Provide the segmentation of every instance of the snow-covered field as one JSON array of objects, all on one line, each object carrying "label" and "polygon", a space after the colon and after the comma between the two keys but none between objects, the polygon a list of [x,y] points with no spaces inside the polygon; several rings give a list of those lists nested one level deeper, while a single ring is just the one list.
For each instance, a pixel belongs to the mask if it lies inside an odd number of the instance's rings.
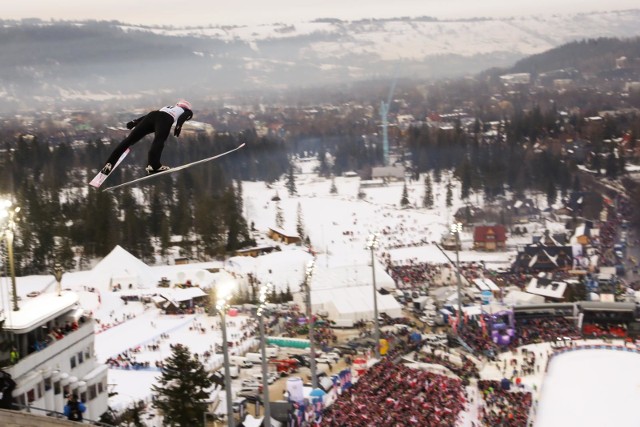
[{"label": "snow-covered field", "polygon": [[611,350],[593,350],[572,351],[552,357],[543,385],[535,427],[567,426],[565,427],[640,426],[640,411],[638,405],[640,401],[640,356],[636,353]]},{"label": "snow-covered field", "polygon": [[[263,183],[243,182],[245,216],[249,225],[253,222],[259,236],[275,225],[276,203],[270,199],[278,193],[285,222],[284,229],[296,230],[298,205],[302,214],[305,233],[309,235],[314,250],[327,266],[347,266],[360,264],[370,256],[365,243],[371,233],[380,233],[378,255],[385,252],[395,261],[414,259],[421,262],[446,262],[446,258],[434,245],[449,228],[453,213],[464,204],[459,195],[459,186],[454,183],[452,208],[445,207],[445,176],[440,186],[434,186],[435,209],[421,209],[424,187],[423,180],[408,182],[409,200],[415,207],[399,209],[403,183],[393,183],[385,187],[363,189],[367,197],[361,201],[357,196],[360,183],[358,178],[336,177],[335,182],[339,193],[330,195],[331,182],[305,171],[296,177],[297,195],[290,197],[282,180],[269,188]],[[119,393],[109,401],[112,408],[123,409],[138,400],[151,400],[151,387],[158,373],[154,364],[171,354],[170,344],[185,344],[211,367],[221,366],[221,354],[206,358],[203,354],[221,343],[219,320],[202,314],[183,316],[162,316],[158,309],[135,302],[124,303],[120,296],[124,294],[161,292],[165,289],[147,286],[143,289],[111,291],[107,266],[98,266],[94,278],[91,272],[65,273],[62,287],[78,291],[82,305],[100,320],[95,339],[96,356],[101,363],[126,351],[139,363],[148,362],[153,369],[144,371],[112,369],[108,372],[111,390]],[[537,426],[615,426],[638,425],[637,404],[640,400],[640,356],[611,351],[581,351],[554,358],[544,382],[539,377],[542,393],[538,408]],[[305,264],[312,256],[306,249],[282,245],[284,250],[258,258],[234,257],[223,264],[240,278],[250,273],[281,288],[289,285],[296,291],[304,275]],[[481,253],[470,250],[472,237],[469,231],[462,231],[461,236],[463,247],[459,257],[463,261],[482,261],[504,266],[515,256],[515,244],[526,243],[531,237],[509,238],[508,252]],[[204,268],[221,265],[213,262],[197,266],[190,273],[187,266],[159,266],[149,268],[147,282],[155,283],[161,276],[176,280],[186,274],[204,278]],[[33,290],[51,289],[52,276],[35,276],[17,279],[22,296]],[[241,342],[241,350],[253,344],[253,339],[241,340],[244,317],[238,316],[228,332],[231,341]],[[488,368],[483,374],[500,379],[500,374]],[[224,279],[213,275],[210,283],[216,285]],[[530,224],[529,230],[542,231],[542,225]],[[562,225],[547,222],[546,227],[556,229]],[[471,425],[471,419],[466,415],[462,425]],[[534,379],[523,378],[523,384],[532,384]],[[148,420],[146,425],[156,425],[157,420]],[[274,244],[262,237],[259,243]],[[473,196],[471,200],[482,202],[482,198]],[[94,290],[85,289],[93,283]],[[2,279],[2,287],[9,283]]]}]

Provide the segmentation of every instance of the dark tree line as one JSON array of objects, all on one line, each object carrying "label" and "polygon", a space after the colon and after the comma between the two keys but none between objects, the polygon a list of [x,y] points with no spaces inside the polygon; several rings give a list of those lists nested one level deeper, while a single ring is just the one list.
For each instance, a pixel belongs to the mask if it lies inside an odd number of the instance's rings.
[{"label": "dark tree line", "polygon": [[508,189],[521,196],[525,190],[536,190],[546,193],[549,199],[555,201],[558,191],[566,194],[572,185],[575,166],[548,149],[540,150],[529,138],[543,137],[550,133],[543,120],[538,120],[533,117],[538,113],[534,111],[505,123],[495,136],[478,140],[472,132],[463,132],[457,124],[452,131],[435,130],[427,126],[409,128],[408,149],[416,175],[422,172],[433,171],[437,181],[440,171],[453,169],[461,185],[461,194],[463,199],[467,199],[472,191],[482,191],[486,199],[491,200],[504,193]]},{"label": "dark tree line", "polygon": [[[80,147],[65,142],[55,145],[42,142],[44,138],[21,138],[14,142],[7,142],[0,154],[0,194],[11,194],[20,210],[14,247],[17,275],[48,273],[55,262],[61,262],[68,269],[88,267],[75,263],[74,256],[80,255],[81,264],[94,257],[103,257],[118,244],[144,261],[153,261],[155,247],[164,255],[172,244],[170,236],[182,236],[181,246],[185,256],[206,260],[254,244],[242,211],[242,190],[238,180],[254,180],[275,181],[289,169],[288,157],[281,143],[259,138],[252,131],[238,135],[220,135],[168,141],[163,156],[168,164],[177,165],[204,158],[237,146],[241,140],[248,144],[244,149],[221,159],[152,181],[147,185],[126,188],[113,192],[98,191],[86,185],[112,150],[112,145],[95,139]],[[117,183],[142,175],[149,143],[143,140],[132,151],[124,164],[114,172],[107,183]]]}]

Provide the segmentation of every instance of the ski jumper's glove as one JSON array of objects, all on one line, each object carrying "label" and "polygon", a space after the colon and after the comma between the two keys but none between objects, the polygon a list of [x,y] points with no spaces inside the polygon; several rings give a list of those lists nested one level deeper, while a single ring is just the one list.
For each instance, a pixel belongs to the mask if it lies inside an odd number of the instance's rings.
[{"label": "ski jumper's glove", "polygon": [[128,122],[126,125],[127,129],[131,130],[132,129],[146,117],[146,115],[145,115],[138,118]]},{"label": "ski jumper's glove", "polygon": [[174,129],[174,136],[177,137],[179,136],[182,128],[182,125],[193,117],[193,112],[189,109],[183,108],[184,110],[182,114],[178,117],[175,128]]}]

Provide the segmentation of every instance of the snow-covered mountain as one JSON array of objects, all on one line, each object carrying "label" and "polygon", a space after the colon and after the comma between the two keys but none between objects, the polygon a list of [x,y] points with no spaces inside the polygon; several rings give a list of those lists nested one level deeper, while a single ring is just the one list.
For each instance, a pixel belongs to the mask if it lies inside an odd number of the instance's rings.
[{"label": "snow-covered mountain", "polygon": [[[179,36],[192,36],[222,40],[228,42],[242,40],[249,44],[256,55],[270,56],[269,50],[261,49],[262,45],[296,40],[307,45],[299,53],[302,59],[324,59],[331,61],[349,54],[369,55],[383,61],[419,61],[435,56],[457,55],[467,57],[504,53],[520,57],[542,52],[574,40],[587,38],[610,37],[626,38],[640,35],[640,9],[601,13],[504,18],[442,21],[429,18],[370,20],[355,21],[321,20],[293,25],[276,24],[247,27],[226,27],[177,29],[173,30],[145,28],[157,34]],[[134,27],[124,27],[131,29],[141,29]]]},{"label": "snow-covered mountain", "polygon": [[391,76],[422,78],[457,77],[476,73],[490,67],[511,65],[518,59],[548,50],[574,40],[603,37],[626,38],[640,36],[640,9],[623,11],[503,18],[485,18],[445,21],[427,17],[350,21],[325,19],[295,24],[188,28],[144,27],[102,22],[4,22],[0,31],[3,39],[0,56],[11,59],[0,66],[0,91],[5,97],[23,100],[57,101],[61,98],[105,98],[160,91],[187,91],[195,94],[228,92],[240,89],[266,89],[324,85]]}]

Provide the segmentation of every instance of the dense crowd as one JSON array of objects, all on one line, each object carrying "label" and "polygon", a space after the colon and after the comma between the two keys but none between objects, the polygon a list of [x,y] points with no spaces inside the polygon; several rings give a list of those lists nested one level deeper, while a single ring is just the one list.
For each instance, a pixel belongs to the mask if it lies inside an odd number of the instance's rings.
[{"label": "dense crowd", "polygon": [[478,387],[484,400],[484,405],[480,409],[480,418],[483,425],[494,427],[526,427],[528,424],[529,411],[532,403],[532,394],[529,392],[523,392],[504,390],[498,381],[490,381],[482,380],[478,382]]},{"label": "dense crowd", "polygon": [[[45,325],[44,330],[43,339],[37,339],[33,345],[33,347],[29,349],[29,353],[35,351],[39,351],[45,348],[53,342],[61,339],[72,332],[77,330],[79,327],[79,323],[75,321],[67,321],[65,324],[61,326],[57,323],[52,327],[47,330]],[[80,323],[84,323],[85,320],[84,316],[80,318]]]},{"label": "dense crowd", "polygon": [[[287,310],[282,310],[271,313],[270,318],[266,325],[268,333],[276,333],[281,336],[286,337],[296,337],[308,334],[308,324],[306,315],[299,311],[298,307],[293,307]],[[337,340],[337,336],[329,323],[318,317],[314,316],[314,341],[324,348],[334,345]]]},{"label": "dense crowd", "polygon": [[458,332],[461,339],[472,349],[476,352],[491,358],[500,351],[500,347],[492,341],[491,336],[487,333],[484,332],[480,324],[475,320],[471,319],[459,328]]},{"label": "dense crowd", "polygon": [[623,324],[600,325],[592,324],[585,324],[583,327],[583,333],[585,337],[612,337],[625,338],[627,335],[627,326]]},{"label": "dense crowd", "polygon": [[421,352],[416,352],[415,360],[420,362],[440,365],[447,368],[462,379],[464,384],[468,384],[471,378],[479,378],[479,370],[476,364],[470,359],[463,354],[460,355],[461,363],[456,363],[451,360],[448,354],[444,354],[435,351],[435,350],[432,346],[429,350]]},{"label": "dense crowd", "polygon": [[559,338],[569,337],[573,339],[581,337],[580,330],[569,320],[561,316],[556,317],[528,318],[516,318],[515,327],[515,336],[510,344],[502,347],[493,342],[488,332],[483,329],[478,321],[474,319],[470,319],[464,323],[459,332],[462,339],[467,345],[475,351],[486,356],[491,357],[504,350],[534,343],[549,342],[554,342]]},{"label": "dense crowd", "polygon": [[382,426],[415,426],[428,427],[456,425],[459,414],[463,411],[466,399],[461,380],[413,369],[386,359],[371,367],[354,386],[348,389],[325,411],[322,422],[322,426],[351,426],[355,427]]},{"label": "dense crowd", "polygon": [[514,341],[514,346],[520,346],[533,343],[548,342],[554,342],[560,337],[579,338],[581,334],[578,328],[569,320],[560,316],[552,317],[520,319],[516,317],[516,337]]},{"label": "dense crowd", "polygon": [[417,288],[434,283],[441,274],[442,265],[421,262],[411,259],[403,264],[396,264],[387,259],[386,266],[387,273],[391,276],[398,288],[403,289],[410,289]]}]

